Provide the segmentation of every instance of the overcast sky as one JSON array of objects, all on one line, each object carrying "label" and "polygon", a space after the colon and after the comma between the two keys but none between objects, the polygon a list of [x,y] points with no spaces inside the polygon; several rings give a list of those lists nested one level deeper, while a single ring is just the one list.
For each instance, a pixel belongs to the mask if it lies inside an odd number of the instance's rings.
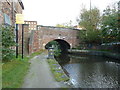
[{"label": "overcast sky", "polygon": [[[25,8],[24,11],[23,10],[25,20],[27,20],[32,21],[30,20],[38,21],[39,26],[40,25],[51,26],[55,26],[56,24],[60,24],[68,22],[71,20],[72,20],[74,25],[76,24],[76,19],[78,16],[83,5],[88,9],[89,9],[90,5],[90,0],[22,0]],[[102,10],[106,8],[106,6],[114,2],[118,1],[120,0],[91,0],[91,3],[92,7],[96,6],[98,8],[102,11]]]}]

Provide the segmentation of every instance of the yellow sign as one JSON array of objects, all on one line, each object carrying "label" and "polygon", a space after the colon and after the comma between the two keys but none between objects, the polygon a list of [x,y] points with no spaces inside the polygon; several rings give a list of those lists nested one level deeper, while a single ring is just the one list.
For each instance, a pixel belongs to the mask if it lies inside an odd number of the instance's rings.
[{"label": "yellow sign", "polygon": [[24,24],[24,18],[23,14],[16,14],[16,24]]}]

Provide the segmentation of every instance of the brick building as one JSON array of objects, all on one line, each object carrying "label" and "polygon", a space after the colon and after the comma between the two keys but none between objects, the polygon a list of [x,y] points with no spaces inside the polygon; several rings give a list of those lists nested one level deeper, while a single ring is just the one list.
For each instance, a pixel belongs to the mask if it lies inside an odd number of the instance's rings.
[{"label": "brick building", "polygon": [[14,0],[16,1],[12,0],[14,1],[12,2],[9,0],[4,0],[0,2],[0,10],[2,13],[3,18],[2,16],[3,19],[2,24],[3,24],[7,25],[5,24],[15,26],[15,16],[17,13],[22,14],[23,9],[24,11],[24,6],[21,0]]},{"label": "brick building", "polygon": [[[16,23],[15,22],[16,18],[16,14],[22,14],[24,9],[24,6],[21,0],[4,0],[0,1],[0,24],[3,25],[8,25],[16,27]],[[22,44],[21,46],[22,40],[22,25],[19,24],[18,27],[18,37],[19,49],[19,53],[21,53],[21,48]],[[14,28],[15,31],[14,31],[16,35],[16,31]]]},{"label": "brick building", "polygon": [[37,25],[37,21],[25,21],[24,20],[25,24],[29,24],[29,30],[31,31],[32,30],[36,30],[37,28],[36,29]]}]

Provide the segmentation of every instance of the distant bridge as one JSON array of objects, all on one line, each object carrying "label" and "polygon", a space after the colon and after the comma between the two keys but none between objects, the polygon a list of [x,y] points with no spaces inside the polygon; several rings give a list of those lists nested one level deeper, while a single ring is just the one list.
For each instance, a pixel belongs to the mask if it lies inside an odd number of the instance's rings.
[{"label": "distant bridge", "polygon": [[61,49],[63,49],[63,50],[77,47],[78,43],[79,45],[79,40],[77,36],[79,30],[78,29],[66,28],[57,27],[45,26],[38,25],[37,28],[37,30],[32,30],[29,41],[29,51],[30,53],[35,52],[40,49],[45,49],[45,45],[52,41],[57,41],[60,45]]}]

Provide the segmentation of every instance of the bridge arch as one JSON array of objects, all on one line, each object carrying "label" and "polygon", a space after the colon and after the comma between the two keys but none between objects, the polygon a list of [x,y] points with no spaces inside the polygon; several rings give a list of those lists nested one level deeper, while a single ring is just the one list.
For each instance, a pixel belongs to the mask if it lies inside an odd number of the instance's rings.
[{"label": "bridge arch", "polygon": [[44,48],[48,49],[46,47],[46,46],[49,42],[54,41],[58,42],[59,46],[60,44],[60,50],[61,48],[62,52],[66,52],[67,50],[71,48],[70,44],[66,41],[62,39],[56,39],[52,40],[47,43],[46,44]]}]

